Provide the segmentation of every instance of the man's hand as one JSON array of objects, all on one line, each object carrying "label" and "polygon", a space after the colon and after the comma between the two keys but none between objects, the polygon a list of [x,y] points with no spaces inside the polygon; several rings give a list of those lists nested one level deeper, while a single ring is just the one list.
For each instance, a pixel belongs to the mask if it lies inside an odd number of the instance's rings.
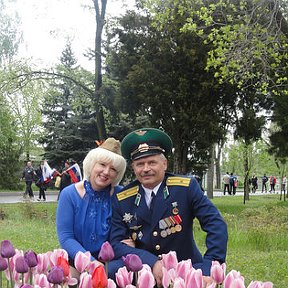
[{"label": "man's hand", "polygon": [[160,260],[156,261],[154,265],[152,270],[154,277],[155,278],[157,287],[162,287],[162,279],[163,275],[162,268],[163,267],[162,262],[163,261]]},{"label": "man's hand", "polygon": [[133,239],[129,238],[127,239],[125,239],[121,241],[122,243],[127,245],[128,246],[135,248],[135,241],[134,243]]},{"label": "man's hand", "polygon": [[204,288],[207,287],[212,284],[213,281],[211,277],[209,276],[203,276],[203,286]]}]

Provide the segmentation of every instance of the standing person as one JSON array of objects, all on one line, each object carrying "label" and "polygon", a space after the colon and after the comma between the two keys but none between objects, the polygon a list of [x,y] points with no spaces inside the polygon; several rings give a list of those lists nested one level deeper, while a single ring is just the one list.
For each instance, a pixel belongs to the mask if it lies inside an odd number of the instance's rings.
[{"label": "standing person", "polygon": [[270,191],[268,192],[272,193],[275,193],[275,189],[276,181],[277,181],[275,176],[270,176],[269,183],[270,181]]},{"label": "standing person", "polygon": [[57,199],[58,200],[59,200],[60,194],[63,189],[71,184],[72,184],[71,177],[69,173],[66,171],[70,168],[70,164],[68,160],[66,160],[64,166],[60,175],[61,177],[60,183],[59,192]]},{"label": "standing person", "polygon": [[262,178],[262,192],[263,194],[265,188],[265,194],[267,191],[267,186],[268,178],[265,173]]},{"label": "standing person", "polygon": [[[92,256],[91,261],[97,262],[98,254],[102,244],[108,240],[112,213],[111,197],[113,192],[117,192],[123,187],[117,186],[124,174],[126,167],[126,161],[121,155],[120,142],[112,138],[108,138],[102,145],[90,151],[86,156],[83,163],[84,180],[68,186],[62,190],[59,198],[56,216],[56,225],[58,237],[61,247],[67,251],[73,277],[80,277],[76,270],[72,268],[74,265],[74,258],[78,251],[85,252],[89,250]],[[132,244],[134,241],[127,239],[126,244]]]},{"label": "standing person", "polygon": [[230,188],[229,190],[230,183],[229,181],[230,177],[228,172],[226,172],[226,173],[223,177],[224,190],[223,192],[224,196],[227,189],[228,194],[231,195]]},{"label": "standing person", "polygon": [[38,178],[37,183],[36,181],[36,186],[39,187],[39,195],[37,199],[37,201],[41,201],[41,198],[43,198],[43,201],[46,201],[46,194],[45,194],[47,187],[46,183],[44,181],[43,172],[45,168],[44,165],[44,161],[42,160],[37,170],[36,169],[36,174]]},{"label": "standing person", "polygon": [[230,194],[235,195],[236,193],[236,189],[238,185],[238,181],[236,176],[231,173],[229,179],[230,190]]},{"label": "standing person", "polygon": [[285,196],[286,187],[287,183],[287,179],[286,175],[285,175],[282,180],[282,184],[281,191],[285,192],[284,193]]},{"label": "standing person", "polygon": [[[121,147],[123,156],[131,161],[133,170],[137,179],[128,185],[113,197],[113,209],[112,224],[110,241],[118,261],[116,266],[115,261],[109,262],[109,277],[112,277],[121,265],[121,257],[130,254],[136,254],[147,264],[151,267],[158,286],[161,286],[162,276],[162,263],[159,259],[161,255],[175,250],[179,261],[191,258],[194,268],[201,268],[204,275],[209,275],[212,261],[217,259],[221,264],[225,261],[227,246],[227,226],[217,209],[204,194],[195,178],[180,176],[166,172],[168,165],[167,157],[172,151],[172,142],[169,136],[160,130],[151,128],[143,128],[130,133],[123,139]],[[196,217],[199,221],[201,226],[206,233],[206,241],[207,249],[203,257],[198,249],[193,237],[193,222]],[[135,241],[136,248],[125,245],[120,241],[128,235]]]},{"label": "standing person", "polygon": [[23,197],[26,198],[29,196],[30,200],[32,200],[34,199],[34,195],[32,189],[32,183],[36,174],[33,167],[32,166],[32,162],[30,161],[28,161],[25,168],[24,169],[22,175],[22,179],[24,179],[26,184],[26,189]]},{"label": "standing person", "polygon": [[256,193],[256,192],[258,188],[258,182],[257,184],[258,179],[256,175],[254,173],[251,179],[252,187],[252,193]]}]

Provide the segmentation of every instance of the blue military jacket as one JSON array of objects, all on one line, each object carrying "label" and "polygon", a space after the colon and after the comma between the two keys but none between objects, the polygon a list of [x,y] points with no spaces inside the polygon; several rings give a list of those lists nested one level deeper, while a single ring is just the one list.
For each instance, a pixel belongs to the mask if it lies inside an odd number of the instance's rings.
[{"label": "blue military jacket", "polygon": [[[227,246],[227,226],[216,207],[211,202],[203,193],[197,181],[193,178],[176,176],[172,174],[167,173],[156,195],[152,213],[147,206],[145,199],[145,194],[144,190],[139,182],[135,181],[113,196],[112,223],[110,241],[115,253],[115,258],[119,258],[128,254],[135,254],[139,255],[143,263],[146,263],[152,267],[162,254],[166,254],[170,251],[176,251],[177,255],[179,261],[191,258],[194,268],[201,268],[204,275],[210,275],[211,260],[218,260],[221,264],[225,261]],[[202,256],[195,243],[193,236],[193,220],[197,218],[203,230],[207,233],[206,240],[206,245],[207,249],[204,255]],[[130,247],[120,242],[128,237],[130,237],[135,240],[136,248]]]}]

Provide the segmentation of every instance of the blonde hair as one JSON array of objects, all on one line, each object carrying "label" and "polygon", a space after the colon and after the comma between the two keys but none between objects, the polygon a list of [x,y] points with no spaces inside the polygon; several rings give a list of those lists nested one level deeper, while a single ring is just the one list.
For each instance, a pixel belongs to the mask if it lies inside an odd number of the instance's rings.
[{"label": "blonde hair", "polygon": [[111,162],[113,166],[116,170],[117,171],[117,175],[113,181],[112,182],[112,186],[118,185],[122,178],[123,178],[126,168],[126,161],[123,156],[120,155],[103,148],[99,147],[98,146],[97,148],[90,150],[86,156],[83,162],[83,172],[84,176],[83,178],[89,181],[90,181],[91,172],[96,163],[101,162],[109,163]]}]

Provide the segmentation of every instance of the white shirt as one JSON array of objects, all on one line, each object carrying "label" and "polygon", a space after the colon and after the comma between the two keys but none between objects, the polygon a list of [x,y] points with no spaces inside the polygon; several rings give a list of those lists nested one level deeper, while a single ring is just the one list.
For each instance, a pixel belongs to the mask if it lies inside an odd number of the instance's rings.
[{"label": "white shirt", "polygon": [[146,188],[142,185],[143,188],[145,192],[145,197],[146,203],[149,209],[152,199],[152,193],[153,191],[155,195],[155,197],[161,184],[160,182],[157,186],[152,189]]}]

